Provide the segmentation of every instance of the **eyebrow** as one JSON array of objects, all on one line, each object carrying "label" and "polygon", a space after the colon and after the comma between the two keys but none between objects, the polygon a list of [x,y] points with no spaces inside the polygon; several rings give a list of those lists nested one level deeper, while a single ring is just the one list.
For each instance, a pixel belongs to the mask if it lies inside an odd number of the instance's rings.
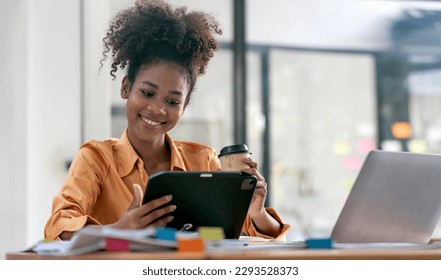
[{"label": "eyebrow", "polygon": [[[147,81],[143,81],[140,83],[148,85],[156,89],[159,89],[158,85],[157,85],[154,83]],[[176,95],[183,96],[183,93],[181,91],[177,91],[174,90],[170,91],[170,93]]]}]

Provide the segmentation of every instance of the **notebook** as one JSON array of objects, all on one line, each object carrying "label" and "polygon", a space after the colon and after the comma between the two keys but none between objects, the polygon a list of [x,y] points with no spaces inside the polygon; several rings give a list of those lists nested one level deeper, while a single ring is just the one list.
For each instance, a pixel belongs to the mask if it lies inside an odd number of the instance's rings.
[{"label": "notebook", "polygon": [[427,244],[431,238],[441,214],[441,155],[429,154],[421,154],[406,152],[394,152],[374,150],[370,152],[366,158],[333,229],[331,236],[336,243],[368,243],[387,244],[391,243],[414,244]]},{"label": "notebook", "polygon": [[150,176],[144,197],[143,203],[168,194],[172,194],[174,199],[169,203],[177,206],[177,208],[172,214],[174,218],[167,226],[178,230],[195,231],[201,226],[220,227],[224,229],[225,238],[230,239],[235,239],[239,238],[257,182],[257,178],[253,175],[248,174],[244,172],[233,172],[221,171],[217,172],[175,171],[165,171]]}]

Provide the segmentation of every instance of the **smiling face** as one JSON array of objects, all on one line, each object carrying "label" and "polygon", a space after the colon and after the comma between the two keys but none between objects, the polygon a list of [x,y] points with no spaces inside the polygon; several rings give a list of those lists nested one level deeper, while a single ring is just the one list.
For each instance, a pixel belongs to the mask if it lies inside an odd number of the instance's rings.
[{"label": "smiling face", "polygon": [[123,80],[121,94],[122,98],[127,99],[126,108],[126,114],[128,122],[128,136],[133,145],[148,142],[152,144],[163,144],[164,140],[164,134],[169,131],[177,124],[184,112],[187,97],[189,89],[189,85],[183,71],[179,66],[169,63],[158,63],[141,68],[137,75],[132,86],[126,76]]}]

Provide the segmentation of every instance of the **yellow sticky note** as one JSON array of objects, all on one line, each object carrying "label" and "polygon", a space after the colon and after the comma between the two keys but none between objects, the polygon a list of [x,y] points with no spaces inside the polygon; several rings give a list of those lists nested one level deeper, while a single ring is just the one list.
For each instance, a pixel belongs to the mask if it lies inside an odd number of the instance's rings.
[{"label": "yellow sticky note", "polygon": [[224,239],[225,235],[224,234],[223,228],[219,227],[200,227],[198,228],[199,236],[204,240],[211,241],[220,240]]}]

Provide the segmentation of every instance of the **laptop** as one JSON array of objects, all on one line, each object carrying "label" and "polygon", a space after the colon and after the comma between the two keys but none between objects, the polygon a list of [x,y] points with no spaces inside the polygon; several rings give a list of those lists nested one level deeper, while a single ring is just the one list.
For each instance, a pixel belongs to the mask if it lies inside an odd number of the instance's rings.
[{"label": "laptop", "polygon": [[163,171],[150,176],[143,199],[143,204],[154,199],[161,197],[167,194],[172,194],[174,199],[168,204],[174,204],[178,208],[171,214],[175,218],[166,226],[182,231],[197,231],[199,227],[223,227],[225,238],[230,239],[238,239],[240,235],[257,182],[256,176],[248,174],[244,172],[229,172],[225,171],[211,172],[183,171]]},{"label": "laptop", "polygon": [[441,212],[441,155],[429,154],[421,154],[406,152],[395,152],[375,150],[370,152],[366,158],[333,229],[331,236],[335,243],[400,243],[425,244],[429,242],[438,222]]}]

